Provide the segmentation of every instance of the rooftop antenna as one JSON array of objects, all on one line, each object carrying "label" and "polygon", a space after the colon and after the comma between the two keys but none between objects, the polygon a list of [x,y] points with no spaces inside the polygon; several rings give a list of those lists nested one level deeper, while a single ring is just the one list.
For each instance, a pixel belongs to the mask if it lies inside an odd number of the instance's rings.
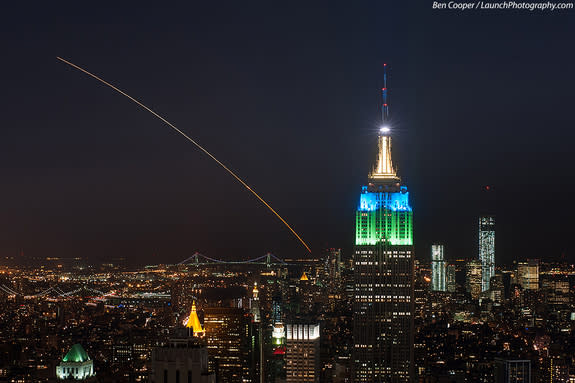
[{"label": "rooftop antenna", "polygon": [[384,82],[382,90],[382,121],[383,125],[385,125],[389,122],[390,118],[389,111],[388,92],[387,85],[387,63],[383,63],[384,73]]}]

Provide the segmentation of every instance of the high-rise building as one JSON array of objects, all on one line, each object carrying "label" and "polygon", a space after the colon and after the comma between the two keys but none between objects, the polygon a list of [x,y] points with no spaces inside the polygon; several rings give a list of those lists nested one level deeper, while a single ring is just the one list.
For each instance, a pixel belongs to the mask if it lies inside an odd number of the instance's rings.
[{"label": "high-rise building", "polygon": [[320,373],[320,324],[286,324],[286,383],[302,383],[306,382],[315,383],[319,383]]},{"label": "high-rise building", "polygon": [[431,247],[431,264],[432,268],[431,283],[431,291],[446,291],[446,264],[444,258],[444,246],[440,244],[433,244]]},{"label": "high-rise building", "polygon": [[478,299],[481,294],[482,290],[482,263],[478,260],[472,260],[467,262],[466,269],[466,289],[471,295],[472,299]]},{"label": "high-rise building", "polygon": [[204,325],[205,337],[210,360],[213,364],[212,370],[216,372],[216,381],[224,383],[249,382],[254,381],[253,375],[255,367],[250,363],[256,342],[252,342],[253,333],[249,314],[245,313],[243,309],[232,307],[209,307],[204,309]]},{"label": "high-rise building", "polygon": [[259,291],[257,286],[257,282],[254,282],[254,286],[252,290],[251,310],[251,313],[255,322],[260,322],[261,315],[260,308],[259,295]]},{"label": "high-rise building", "polygon": [[337,283],[340,281],[341,277],[342,262],[341,261],[341,249],[331,248],[325,250],[326,255],[325,258],[325,275],[327,279],[330,283]]},{"label": "high-rise building", "polygon": [[157,347],[152,350],[150,378],[150,383],[215,383],[216,379],[214,373],[209,372],[208,361],[208,352],[206,347],[198,342],[197,338],[190,335],[189,329],[177,329],[177,334],[170,338],[168,345],[164,347]]},{"label": "high-rise building", "polygon": [[539,290],[539,260],[535,259],[530,259],[525,262],[517,262],[517,276],[518,282],[524,290]]},{"label": "high-rise building", "polygon": [[276,293],[272,298],[272,307],[271,318],[272,324],[283,322],[282,317],[282,297],[280,293]]},{"label": "high-rise building", "polygon": [[413,376],[413,320],[414,304],[413,299],[414,289],[413,282],[414,278],[412,209],[409,203],[409,194],[406,186],[401,186],[401,180],[392,164],[391,143],[387,97],[387,87],[383,87],[383,124],[378,136],[378,156],[374,167],[368,178],[368,184],[362,187],[359,204],[356,214],[356,234],[353,264],[354,276],[353,336],[354,340],[353,359],[353,382],[410,382]]},{"label": "high-rise building", "polygon": [[568,360],[569,359],[562,356],[554,355],[549,356],[544,356],[542,362],[539,367],[538,376],[541,382],[549,382],[553,383],[558,382],[571,382],[569,375],[569,369],[570,371]]},{"label": "high-rise building", "polygon": [[550,272],[542,275],[541,282],[541,287],[545,297],[546,302],[551,305],[568,305],[570,298],[569,276],[561,273]]},{"label": "high-rise building", "polygon": [[264,374],[263,334],[263,330],[262,326],[259,295],[259,291],[257,286],[257,282],[254,282],[254,286],[252,290],[251,313],[253,319],[252,328],[252,343],[250,359],[250,363],[253,368],[254,381],[256,381],[255,377],[259,376],[262,382]]},{"label": "high-rise building", "polygon": [[494,365],[494,373],[495,383],[531,383],[531,360],[509,360],[497,358],[496,357]]},{"label": "high-rise building", "polygon": [[447,292],[455,292],[457,287],[456,276],[456,266],[453,264],[448,264],[446,267]]},{"label": "high-rise building", "polygon": [[491,278],[490,285],[489,296],[491,300],[494,305],[499,306],[503,303],[505,296],[505,289],[504,285],[503,274],[498,272]]},{"label": "high-rise building", "polygon": [[482,269],[482,281],[481,288],[483,292],[489,290],[491,277],[493,277],[495,273],[495,217],[491,216],[481,216],[479,219],[479,260],[481,261]]}]

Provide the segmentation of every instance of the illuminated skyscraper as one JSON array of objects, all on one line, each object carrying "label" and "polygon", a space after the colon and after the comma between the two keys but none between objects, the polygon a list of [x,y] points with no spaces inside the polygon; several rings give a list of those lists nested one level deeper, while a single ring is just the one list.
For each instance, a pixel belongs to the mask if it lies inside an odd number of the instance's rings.
[{"label": "illuminated skyscraper", "polygon": [[491,277],[495,276],[495,218],[492,216],[483,216],[479,218],[479,260],[481,261],[482,273],[482,279],[481,288],[483,292],[489,290]]},{"label": "illuminated skyscraper", "polygon": [[353,366],[354,382],[410,382],[413,376],[413,282],[414,276],[412,214],[407,187],[402,185],[392,163],[390,129],[385,125],[389,122],[387,98],[387,88],[383,87],[383,124],[378,137],[379,150],[376,163],[368,179],[368,184],[362,187],[359,204],[356,214],[356,234],[354,258],[354,302],[353,333],[354,339]]},{"label": "illuminated skyscraper", "polygon": [[524,290],[539,290],[539,260],[534,259],[530,259],[525,262],[519,262],[517,265],[517,271],[518,281]]},{"label": "illuminated skyscraper", "polygon": [[286,324],[286,383],[305,383],[303,382],[315,383],[319,382],[320,374],[320,324],[311,325],[307,324]]},{"label": "illuminated skyscraper", "polygon": [[466,269],[466,289],[471,295],[472,299],[479,299],[482,289],[482,263],[478,260],[472,260],[467,262]]},{"label": "illuminated skyscraper", "polygon": [[216,381],[224,383],[247,382],[254,381],[253,373],[254,369],[250,362],[254,346],[252,343],[252,329],[249,316],[241,308],[223,307],[209,307],[204,309],[204,321],[205,335],[207,347],[210,358],[210,362],[214,361],[212,369],[216,374]]},{"label": "illuminated skyscraper", "polygon": [[570,302],[569,294],[570,296],[569,276],[562,273],[553,272],[542,275],[541,286],[547,303],[551,305],[566,305]]},{"label": "illuminated skyscraper", "polygon": [[431,264],[432,268],[431,285],[431,291],[446,291],[446,264],[444,258],[444,246],[439,244],[433,244],[431,247],[431,257],[432,259]]}]

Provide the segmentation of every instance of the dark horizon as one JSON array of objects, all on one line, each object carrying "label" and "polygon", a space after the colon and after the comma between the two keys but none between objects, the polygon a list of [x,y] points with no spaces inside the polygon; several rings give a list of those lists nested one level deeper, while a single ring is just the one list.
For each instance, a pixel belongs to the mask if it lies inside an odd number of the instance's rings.
[{"label": "dark horizon", "polygon": [[248,259],[271,252],[282,258],[306,255],[306,251],[277,218],[210,159],[149,114],[99,83],[55,60],[57,55],[87,68],[147,104],[199,142],[240,175],[289,222],[317,254],[325,246],[343,248],[350,257],[354,235],[354,216],[359,194],[375,159],[383,62],[388,62],[394,162],[409,189],[414,213],[416,258],[428,261],[431,242],[445,243],[447,259],[477,257],[477,217],[485,212],[496,215],[496,265],[529,258],[575,260],[575,246],[572,241],[575,185],[572,152],[575,118],[571,110],[575,61],[573,12],[465,12],[432,10],[428,5],[385,2],[307,7],[228,3],[224,6],[98,8],[87,14],[75,8],[28,11],[6,7],[12,19],[0,26],[7,59],[2,61],[4,109],[0,147],[4,178],[2,213],[0,217],[0,256],[54,257],[125,258],[141,263],[179,262],[197,251],[215,258]]}]

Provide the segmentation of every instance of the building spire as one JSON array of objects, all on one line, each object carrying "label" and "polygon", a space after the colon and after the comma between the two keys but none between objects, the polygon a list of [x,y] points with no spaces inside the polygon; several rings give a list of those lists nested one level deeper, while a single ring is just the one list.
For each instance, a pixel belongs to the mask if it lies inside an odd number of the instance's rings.
[{"label": "building spire", "polygon": [[387,81],[387,64],[383,64],[384,70],[384,85],[382,89],[382,125],[380,128],[378,136],[378,155],[376,163],[372,171],[369,175],[370,179],[375,181],[380,180],[389,180],[398,181],[399,179],[393,166],[391,154],[391,141],[389,124],[390,120]]},{"label": "building spire", "polygon": [[186,324],[185,327],[192,330],[194,336],[202,336],[204,335],[204,331],[202,327],[197,314],[196,309],[195,301],[193,301],[191,311]]},{"label": "building spire", "polygon": [[398,177],[392,163],[391,152],[391,138],[389,135],[389,131],[382,127],[378,136],[378,154],[377,161],[374,168],[368,178],[375,180],[397,180]]}]

